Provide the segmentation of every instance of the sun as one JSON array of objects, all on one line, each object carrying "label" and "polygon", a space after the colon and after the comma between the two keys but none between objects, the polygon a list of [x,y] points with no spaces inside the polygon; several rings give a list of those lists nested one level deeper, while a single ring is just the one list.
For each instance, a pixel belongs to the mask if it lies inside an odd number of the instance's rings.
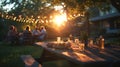
[{"label": "sun", "polygon": [[53,19],[54,24],[56,24],[58,26],[64,25],[64,24],[67,20],[66,14],[65,13],[63,14],[55,15]]},{"label": "sun", "polygon": [[63,26],[63,24],[64,26],[66,21],[67,23],[67,15],[65,9],[64,11],[64,6],[58,5],[56,6],[54,6],[55,12],[52,14],[53,18],[52,16],[52,21],[54,25],[55,26],[59,28]]}]

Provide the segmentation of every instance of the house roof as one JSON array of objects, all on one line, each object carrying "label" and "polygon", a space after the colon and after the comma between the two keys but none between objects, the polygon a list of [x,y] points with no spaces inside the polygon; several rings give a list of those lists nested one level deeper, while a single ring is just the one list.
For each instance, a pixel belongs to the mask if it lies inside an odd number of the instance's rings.
[{"label": "house roof", "polygon": [[89,19],[89,20],[93,22],[103,20],[115,17],[120,17],[120,13],[111,13],[113,14],[104,15],[106,16],[101,16]]}]

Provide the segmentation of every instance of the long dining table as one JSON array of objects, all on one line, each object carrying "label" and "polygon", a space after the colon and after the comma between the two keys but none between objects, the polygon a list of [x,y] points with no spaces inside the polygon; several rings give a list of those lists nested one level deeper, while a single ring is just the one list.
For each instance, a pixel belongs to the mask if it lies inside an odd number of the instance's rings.
[{"label": "long dining table", "polygon": [[[111,47],[105,47],[105,49],[101,51],[97,46],[91,47],[93,48],[86,47],[84,51],[75,51],[67,49],[61,49],[51,48],[46,45],[50,42],[37,42],[35,43],[38,47],[39,46],[43,48],[43,50],[42,54],[40,58],[41,58],[40,60],[42,61],[46,59],[46,57],[48,61],[50,59],[55,60],[57,59],[55,58],[59,59],[57,58],[62,59],[64,59],[73,63],[77,64],[81,64],[85,65],[88,64],[88,67],[89,67],[89,63],[90,64],[94,65],[92,66],[96,65],[102,67],[100,66],[105,67],[113,67],[111,66],[115,67],[112,65],[120,65],[115,63],[120,63],[120,46],[118,47],[113,46]],[[48,55],[48,59],[47,57]]]}]

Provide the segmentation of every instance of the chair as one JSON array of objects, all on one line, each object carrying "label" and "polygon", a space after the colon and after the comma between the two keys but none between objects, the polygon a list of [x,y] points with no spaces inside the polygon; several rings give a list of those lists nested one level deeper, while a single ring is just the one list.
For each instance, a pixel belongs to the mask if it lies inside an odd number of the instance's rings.
[{"label": "chair", "polygon": [[33,44],[33,37],[31,32],[24,32],[22,36],[20,38],[20,43],[23,44]]}]

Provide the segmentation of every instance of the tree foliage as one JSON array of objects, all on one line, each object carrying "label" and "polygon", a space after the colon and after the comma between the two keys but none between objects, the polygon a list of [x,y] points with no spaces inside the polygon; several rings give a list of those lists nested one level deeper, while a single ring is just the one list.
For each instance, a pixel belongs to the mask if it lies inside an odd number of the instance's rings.
[{"label": "tree foliage", "polygon": [[[3,8],[3,7],[7,5],[8,4],[13,4],[14,2],[14,8],[11,8],[11,11],[8,12],[13,13],[17,16],[20,15],[22,15],[24,17],[33,15],[35,18],[40,15],[41,16],[48,16],[50,13],[51,12],[53,11],[53,8],[50,8],[56,5],[60,5],[64,6],[64,8],[67,12],[68,16],[71,15],[80,13],[78,14],[80,14],[84,13],[87,9],[91,8],[96,7],[101,10],[103,11],[107,11],[110,10],[109,4],[112,4],[119,12],[120,10],[120,1],[118,0],[11,0],[7,1],[9,0],[4,0],[1,5],[1,12]],[[49,5],[49,6],[46,5],[50,4]]]}]

